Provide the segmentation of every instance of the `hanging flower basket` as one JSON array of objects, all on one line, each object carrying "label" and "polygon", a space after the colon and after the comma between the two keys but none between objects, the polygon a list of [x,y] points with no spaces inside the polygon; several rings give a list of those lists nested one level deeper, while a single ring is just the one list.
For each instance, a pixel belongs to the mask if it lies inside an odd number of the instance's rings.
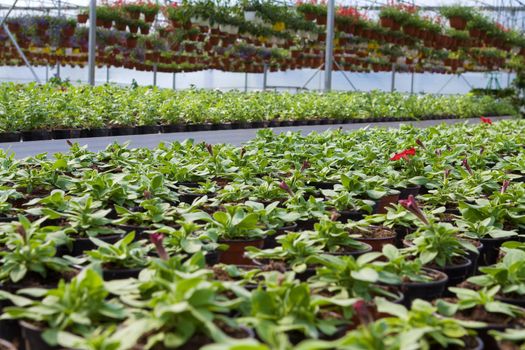
[{"label": "hanging flower basket", "polygon": [[87,22],[88,18],[88,14],[82,13],[83,14],[78,14],[77,17],[77,22],[81,24],[85,24]]},{"label": "hanging flower basket", "polygon": [[467,24],[467,20],[464,18],[458,16],[454,16],[449,18],[450,26],[455,29],[458,30],[465,30]]}]

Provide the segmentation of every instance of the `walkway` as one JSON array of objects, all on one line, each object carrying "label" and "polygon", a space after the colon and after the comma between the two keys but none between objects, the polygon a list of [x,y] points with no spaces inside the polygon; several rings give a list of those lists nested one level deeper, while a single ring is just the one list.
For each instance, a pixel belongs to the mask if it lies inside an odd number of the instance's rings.
[{"label": "walkway", "polygon": [[[189,138],[193,139],[197,142],[218,143],[229,143],[237,146],[255,137],[258,129],[237,129],[235,130],[203,131],[199,132],[189,132],[165,134],[157,134],[90,138],[72,139],[73,142],[78,142],[82,145],[87,145],[89,150],[94,151],[99,151],[104,149],[110,144],[114,142],[122,143],[130,140],[130,147],[147,147],[152,148],[156,146],[161,142],[182,141]],[[274,128],[275,132],[280,133],[290,131],[300,131],[304,133],[315,131],[321,132],[330,129],[334,129],[341,128],[345,130],[354,130],[371,126],[380,127],[399,127],[400,124],[412,124],[417,127],[426,127],[436,125],[441,123],[452,124],[465,122],[474,123],[480,122],[478,118],[464,119],[431,120],[408,122],[389,122],[323,125],[288,127],[280,127]],[[50,141],[38,141],[11,143],[0,143],[0,148],[15,152],[17,158],[21,158],[38,154],[43,153],[53,154],[59,152],[67,152],[68,146],[65,140],[52,140]],[[493,121],[508,119],[508,117],[492,117]]]}]

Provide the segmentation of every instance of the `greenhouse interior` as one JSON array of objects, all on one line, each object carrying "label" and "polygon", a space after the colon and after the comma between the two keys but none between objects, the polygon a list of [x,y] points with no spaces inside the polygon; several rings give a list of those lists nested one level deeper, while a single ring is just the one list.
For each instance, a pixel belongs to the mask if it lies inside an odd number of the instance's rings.
[{"label": "greenhouse interior", "polygon": [[525,3],[521,0],[414,1],[382,0],[0,0],[0,346],[0,350],[525,350],[525,39]]}]

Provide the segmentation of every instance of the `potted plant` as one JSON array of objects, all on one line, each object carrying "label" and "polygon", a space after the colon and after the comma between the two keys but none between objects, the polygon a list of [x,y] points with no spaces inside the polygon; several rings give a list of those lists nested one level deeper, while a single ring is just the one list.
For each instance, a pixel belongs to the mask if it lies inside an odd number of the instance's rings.
[{"label": "potted plant", "polygon": [[487,332],[493,330],[503,331],[507,328],[513,328],[522,327],[525,322],[525,310],[517,306],[496,300],[495,297],[501,288],[498,285],[489,289],[485,288],[477,291],[463,288],[455,288],[451,287],[450,291],[455,294],[455,298],[446,300],[440,299],[436,303],[439,313],[449,317],[453,317],[478,323],[475,327],[487,347],[494,348],[497,346],[494,339]]},{"label": "potted plant", "polygon": [[465,30],[468,22],[470,20],[474,17],[474,13],[472,8],[467,7],[459,5],[454,5],[452,6],[448,6],[440,8],[440,14],[448,19],[451,27],[457,30]]},{"label": "potted plant", "polygon": [[220,262],[229,264],[250,265],[254,263],[250,259],[245,258],[244,254],[246,247],[252,246],[262,248],[264,244],[264,240],[266,233],[259,221],[258,215],[254,213],[249,213],[239,206],[231,205],[225,207],[225,211],[217,211],[211,216],[203,212],[195,214],[184,215],[187,218],[199,219],[208,223],[206,230],[209,236],[218,241],[218,243],[227,245],[226,249],[220,256]]},{"label": "potted plant", "polygon": [[86,268],[68,283],[61,281],[56,289],[33,289],[31,296],[37,299],[32,299],[16,295],[3,294],[4,298],[9,298],[17,306],[5,307],[3,319],[20,320],[23,335],[27,350],[39,350],[56,349],[57,341],[57,332],[62,331],[68,331],[78,335],[87,335],[95,328],[107,322],[116,321],[124,319],[127,313],[123,305],[114,300],[109,300],[109,294],[104,285],[102,278],[94,271]]},{"label": "potted plant", "polygon": [[398,250],[395,246],[388,244],[383,247],[382,252],[387,261],[378,260],[373,263],[380,267],[380,274],[388,274],[392,280],[388,284],[399,285],[404,296],[403,303],[409,308],[415,299],[420,299],[432,301],[442,296],[445,289],[448,278],[446,274],[437,270],[423,267],[422,262],[418,259],[411,258],[409,252],[405,250]]}]

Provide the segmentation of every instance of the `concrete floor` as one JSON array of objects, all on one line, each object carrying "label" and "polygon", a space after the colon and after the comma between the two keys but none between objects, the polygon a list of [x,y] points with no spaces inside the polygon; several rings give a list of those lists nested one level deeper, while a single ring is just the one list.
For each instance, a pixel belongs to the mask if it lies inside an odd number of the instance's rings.
[{"label": "concrete floor", "polygon": [[[147,147],[152,148],[156,146],[161,142],[182,141],[186,139],[193,139],[197,142],[218,143],[227,143],[238,146],[248,141],[256,136],[257,129],[238,129],[236,130],[229,130],[190,132],[163,134],[157,134],[90,138],[72,139],[71,141],[80,143],[82,145],[87,145],[89,150],[94,151],[99,151],[104,149],[110,144],[114,142],[122,143],[129,141],[132,148],[139,147]],[[276,133],[280,133],[290,131],[299,131],[306,133],[341,128],[345,130],[354,130],[371,126],[395,128],[402,124],[412,124],[417,127],[425,127],[432,126],[443,123],[448,124],[453,124],[465,122],[472,123],[480,123],[478,118],[466,119],[431,120],[408,122],[390,122],[324,125],[289,127],[281,127],[273,128]],[[59,152],[67,152],[69,148],[65,140],[51,140],[49,141],[37,141],[10,143],[0,143],[0,148],[4,149],[10,152],[14,152],[17,158],[22,158],[38,154],[45,153],[49,155]],[[492,117],[493,121],[508,119],[508,117]]]}]

